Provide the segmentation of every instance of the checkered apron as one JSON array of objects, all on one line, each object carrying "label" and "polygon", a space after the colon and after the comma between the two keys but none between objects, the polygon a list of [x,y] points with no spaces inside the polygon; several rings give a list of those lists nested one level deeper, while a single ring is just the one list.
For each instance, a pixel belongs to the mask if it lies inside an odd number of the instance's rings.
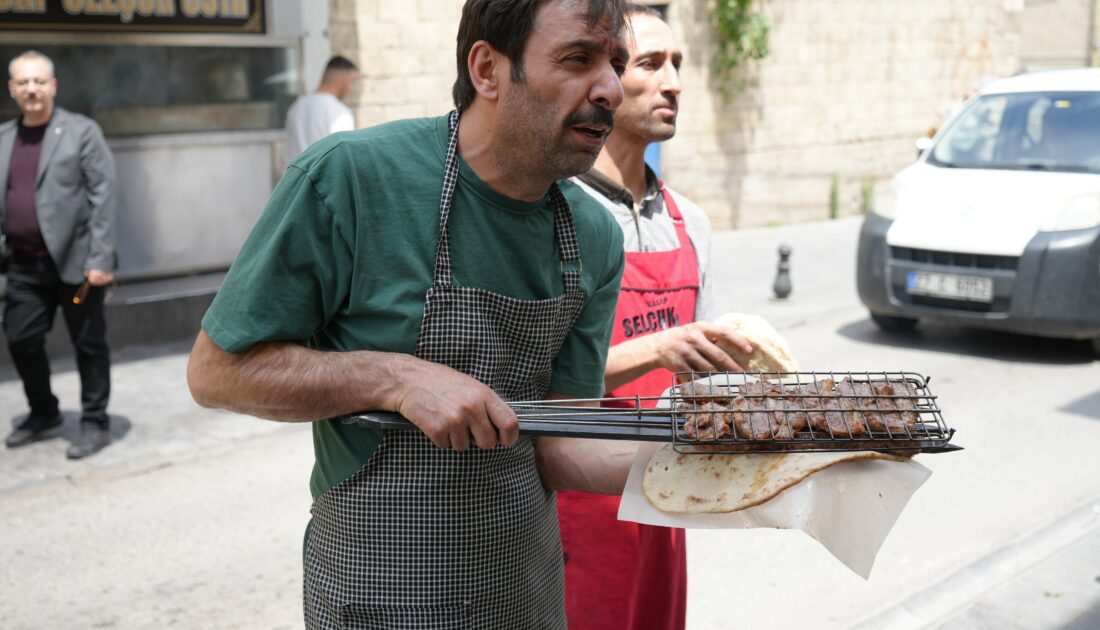
[{"label": "checkered apron", "polygon": [[[521,438],[515,446],[463,452],[438,448],[420,431],[388,431],[365,467],[315,500],[305,563],[305,619],[309,628],[492,629],[565,628],[563,570],[554,493],[544,489],[536,469],[533,439]],[[555,212],[555,231],[562,262],[564,293],[555,299],[519,300],[480,289],[453,285],[448,220],[459,171],[456,154],[458,112],[452,112],[440,212],[440,240],[415,356],[452,367],[484,382],[505,400],[539,400],[549,392],[552,363],[584,303],[580,285],[580,255],[570,209],[556,184],[549,192]]]}]

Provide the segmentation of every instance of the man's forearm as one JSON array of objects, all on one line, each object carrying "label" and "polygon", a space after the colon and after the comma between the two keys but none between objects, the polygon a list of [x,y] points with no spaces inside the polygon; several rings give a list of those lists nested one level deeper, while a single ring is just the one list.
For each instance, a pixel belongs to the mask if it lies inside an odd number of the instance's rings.
[{"label": "man's forearm", "polygon": [[636,379],[659,367],[658,357],[648,337],[642,337],[636,339],[625,341],[611,347],[609,351],[604,376],[605,391],[611,391]]},{"label": "man's forearm", "polygon": [[519,425],[514,411],[487,386],[473,378],[444,365],[422,360],[407,354],[370,351],[329,352],[313,350],[291,342],[263,342],[238,355],[222,350],[201,330],[188,363],[188,383],[193,397],[199,404],[281,421],[314,421],[363,410],[395,411],[406,417],[440,448],[468,449],[472,445],[484,449],[514,444],[518,437]]},{"label": "man's forearm", "polygon": [[396,386],[403,363],[413,358],[406,355],[370,351],[332,352],[313,350],[296,343],[272,342],[258,344],[246,352],[237,355],[222,350],[203,332],[199,333],[188,366],[188,383],[195,401],[206,407],[221,408],[269,419],[285,421],[312,421],[368,409],[391,410],[396,407]]},{"label": "man's forearm", "polygon": [[654,369],[662,368],[675,372],[705,372],[738,371],[742,369],[717,343],[721,342],[739,346],[745,353],[752,352],[752,347],[741,334],[728,327],[700,321],[663,330],[618,344],[610,349],[604,378],[606,391],[610,391]]},{"label": "man's forearm", "polygon": [[555,491],[574,490],[613,495],[622,494],[639,443],[628,441],[540,437],[537,442],[536,455],[540,476],[545,487]]}]

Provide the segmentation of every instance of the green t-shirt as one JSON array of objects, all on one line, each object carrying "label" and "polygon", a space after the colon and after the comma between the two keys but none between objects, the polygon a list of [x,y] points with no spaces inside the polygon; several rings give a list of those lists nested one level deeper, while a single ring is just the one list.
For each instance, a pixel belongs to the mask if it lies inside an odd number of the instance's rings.
[{"label": "green t-shirt", "polygon": [[[241,353],[261,341],[295,341],[334,351],[369,350],[414,354],[426,293],[431,285],[439,232],[439,209],[448,126],[446,116],[395,122],[368,129],[336,134],[316,143],[290,165],[234,263],[201,325],[212,340],[227,352]],[[559,253],[554,235],[554,210],[547,199],[530,203],[513,200],[491,190],[462,159],[450,220],[454,281],[460,286],[476,286],[521,300],[554,298],[563,292]],[[552,365],[551,390],[579,397],[602,396],[603,374],[624,259],[621,230],[601,205],[568,181],[558,182],[573,212],[583,264],[581,286],[587,302]],[[315,498],[360,469],[377,447],[382,433],[330,420],[313,423],[316,460],[310,486]]]}]

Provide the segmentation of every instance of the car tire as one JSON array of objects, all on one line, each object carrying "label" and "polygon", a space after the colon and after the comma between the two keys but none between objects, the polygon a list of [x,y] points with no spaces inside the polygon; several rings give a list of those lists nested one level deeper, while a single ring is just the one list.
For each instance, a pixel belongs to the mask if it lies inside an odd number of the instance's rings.
[{"label": "car tire", "polygon": [[873,322],[882,330],[888,332],[907,332],[913,330],[917,323],[918,319],[893,316],[871,313],[870,316]]}]

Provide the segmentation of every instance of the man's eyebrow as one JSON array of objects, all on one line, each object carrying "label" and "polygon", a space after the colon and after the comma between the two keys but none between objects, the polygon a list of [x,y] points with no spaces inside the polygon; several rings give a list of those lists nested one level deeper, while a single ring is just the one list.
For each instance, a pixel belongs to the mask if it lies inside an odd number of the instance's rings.
[{"label": "man's eyebrow", "polygon": [[[607,50],[607,40],[595,38],[577,38],[561,45],[556,49],[560,52],[579,49],[588,52],[603,52]],[[629,53],[627,48],[622,43],[616,43],[612,45],[612,56],[621,58],[624,62],[629,58]]]},{"label": "man's eyebrow", "polygon": [[680,50],[660,49],[653,49],[651,50],[636,52],[631,59],[647,59],[660,56],[667,57],[675,61],[683,58]]}]

